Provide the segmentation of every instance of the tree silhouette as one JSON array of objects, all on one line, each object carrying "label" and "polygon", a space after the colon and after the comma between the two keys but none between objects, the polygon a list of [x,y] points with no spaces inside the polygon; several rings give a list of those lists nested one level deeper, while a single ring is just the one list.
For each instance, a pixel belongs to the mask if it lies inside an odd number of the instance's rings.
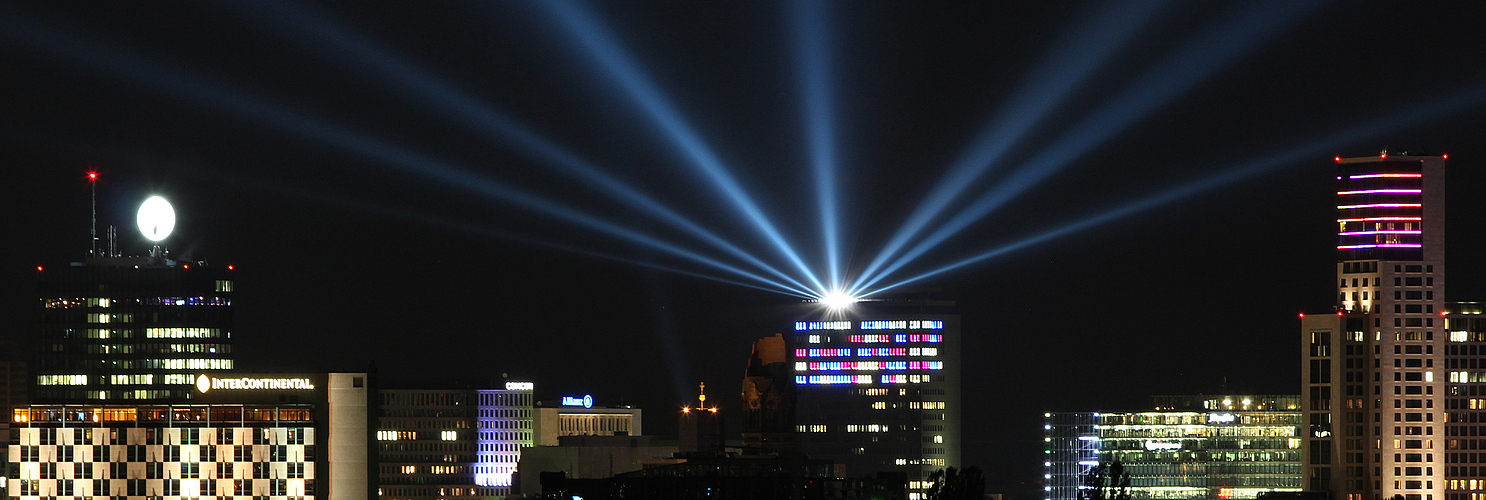
[{"label": "tree silhouette", "polygon": [[931,484],[926,494],[927,500],[979,500],[984,497],[985,481],[982,471],[977,466],[972,466],[961,471],[951,467],[933,472],[929,477]]},{"label": "tree silhouette", "polygon": [[1125,471],[1123,465],[1117,461],[1109,464],[1100,464],[1090,469],[1083,477],[1083,484],[1079,491],[1079,500],[1130,500],[1130,491],[1131,475]]}]

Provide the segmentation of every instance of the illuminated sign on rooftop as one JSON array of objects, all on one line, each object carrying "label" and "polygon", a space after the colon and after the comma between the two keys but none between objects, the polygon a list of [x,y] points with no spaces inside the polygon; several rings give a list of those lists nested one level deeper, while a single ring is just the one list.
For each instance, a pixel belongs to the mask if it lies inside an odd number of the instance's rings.
[{"label": "illuminated sign on rooftop", "polygon": [[561,401],[562,406],[592,408],[593,404],[593,399],[591,395],[586,395],[580,398],[568,396],[564,396]]},{"label": "illuminated sign on rooftop", "polygon": [[315,387],[309,378],[262,378],[252,377],[230,378],[221,378],[209,377],[204,374],[198,377],[195,385],[199,392],[205,393],[211,390],[313,390]]},{"label": "illuminated sign on rooftop", "polygon": [[505,390],[534,390],[534,382],[505,382]]}]

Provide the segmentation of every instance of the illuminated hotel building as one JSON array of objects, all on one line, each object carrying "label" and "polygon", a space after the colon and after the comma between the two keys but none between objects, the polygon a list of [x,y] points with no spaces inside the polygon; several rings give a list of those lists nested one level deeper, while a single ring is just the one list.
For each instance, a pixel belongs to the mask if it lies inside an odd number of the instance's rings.
[{"label": "illuminated hotel building", "polygon": [[235,368],[232,352],[232,309],[233,289],[232,266],[224,268],[160,258],[101,257],[70,265],[38,267],[39,315],[38,356],[30,367],[34,378],[31,400],[41,403],[160,401],[187,401],[195,398],[192,383],[198,374],[227,372]]},{"label": "illuminated hotel building", "polygon": [[1044,495],[1046,500],[1079,500],[1085,474],[1096,465],[1120,462],[1131,477],[1131,499],[1206,500],[1253,498],[1264,492],[1301,492],[1301,417],[1299,396],[1231,396],[1159,396],[1155,412],[1045,413]]},{"label": "illuminated hotel building", "polygon": [[503,390],[425,390],[389,389],[381,391],[380,419],[376,434],[380,467],[380,498],[387,500],[426,500],[452,498],[498,498],[508,495],[521,447],[530,447],[532,440],[532,384],[512,382]]},{"label": "illuminated hotel building", "polygon": [[1332,492],[1336,498],[1348,500],[1382,500],[1399,496],[1406,500],[1480,500],[1482,491],[1474,478],[1463,482],[1453,475],[1463,470],[1449,460],[1458,458],[1452,433],[1465,424],[1451,420],[1475,413],[1453,413],[1452,405],[1471,403],[1454,395],[1473,386],[1449,380],[1450,352],[1471,352],[1473,342],[1456,341],[1445,333],[1445,187],[1444,156],[1380,156],[1337,159],[1336,278],[1337,307],[1334,313],[1303,315],[1301,340],[1305,489]]},{"label": "illuminated hotel building", "polygon": [[369,446],[374,415],[369,412],[370,381],[365,373],[325,373],[305,375],[197,375],[206,391],[189,403],[153,403],[126,405],[113,402],[69,405],[33,404],[10,411],[11,436],[7,449],[8,461],[16,465],[7,485],[10,500],[26,500],[106,498],[136,500],[202,498],[305,500],[368,500],[375,487],[375,458]]},{"label": "illuminated hotel building", "polygon": [[960,415],[959,316],[944,313],[954,302],[923,300],[887,300],[858,303],[838,316],[796,321],[788,353],[796,387],[796,426],[799,450],[812,458],[833,460],[837,467],[837,477],[867,477],[879,472],[906,472],[911,499],[922,498],[930,472],[950,466],[960,467]]}]

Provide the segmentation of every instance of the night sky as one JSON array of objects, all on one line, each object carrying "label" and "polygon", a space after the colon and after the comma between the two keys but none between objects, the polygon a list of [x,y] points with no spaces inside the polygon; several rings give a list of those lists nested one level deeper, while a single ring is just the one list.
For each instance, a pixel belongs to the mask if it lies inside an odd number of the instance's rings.
[{"label": "night sky", "polygon": [[[673,434],[671,409],[688,401],[699,381],[726,410],[733,408],[751,340],[783,331],[806,308],[798,297],[695,276],[748,280],[509,201],[494,191],[519,192],[741,267],[750,266],[549,165],[478,118],[499,115],[657,200],[770,265],[803,279],[627,90],[574,36],[571,13],[588,10],[602,30],[577,31],[610,39],[665,102],[822,277],[825,267],[809,133],[801,95],[796,4],[714,1],[551,5],[535,2],[234,5],[226,2],[8,4],[0,8],[0,205],[6,237],[0,251],[0,336],[24,344],[33,331],[35,267],[83,259],[88,248],[89,192],[84,172],[97,169],[99,225],[118,225],[124,253],[143,252],[133,212],[150,193],[170,198],[180,219],[167,245],[176,256],[236,267],[236,342],[240,367],[253,371],[362,370],[373,361],[387,384],[407,387],[533,380],[541,398],[592,393],[600,403],[641,405],[649,434]],[[845,1],[824,6],[825,22],[805,30],[825,40],[826,109],[838,186],[843,267],[860,272],[986,127],[1043,89],[1068,88],[937,221],[1017,179],[1018,168],[1042,157],[1066,158],[992,212],[911,263],[884,284],[1219,176],[1195,191],[919,282],[958,302],[964,325],[965,463],[989,469],[990,491],[1026,492],[1040,476],[1040,413],[1144,407],[1152,394],[1298,392],[1297,312],[1329,312],[1332,305],[1333,155],[1449,154],[1448,300],[1486,300],[1485,238],[1486,136],[1485,16],[1452,3],[1160,3],[1122,5],[1033,2],[1020,6]],[[1074,84],[1056,79],[1080,63],[1090,70]]]}]

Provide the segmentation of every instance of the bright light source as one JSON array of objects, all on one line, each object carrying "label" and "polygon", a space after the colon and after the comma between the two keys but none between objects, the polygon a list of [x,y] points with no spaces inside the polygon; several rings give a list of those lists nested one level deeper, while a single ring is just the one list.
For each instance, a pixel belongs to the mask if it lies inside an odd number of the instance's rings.
[{"label": "bright light source", "polygon": [[845,293],[837,291],[829,293],[821,298],[819,302],[831,309],[843,309],[858,301],[855,297],[850,296]]},{"label": "bright light source", "polygon": [[96,180],[97,178],[97,173],[95,172],[88,172],[88,178],[91,180]]},{"label": "bright light source", "polygon": [[137,223],[141,232],[147,239],[157,242],[166,238],[173,229],[175,222],[175,214],[172,207],[163,197],[153,196],[142,202],[137,215]]}]

